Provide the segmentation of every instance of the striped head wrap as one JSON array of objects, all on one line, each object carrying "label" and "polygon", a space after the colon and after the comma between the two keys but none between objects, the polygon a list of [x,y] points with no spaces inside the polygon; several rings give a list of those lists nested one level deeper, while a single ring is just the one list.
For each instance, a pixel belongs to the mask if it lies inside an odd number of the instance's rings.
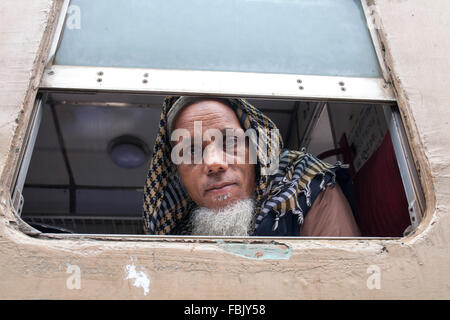
[{"label": "striped head wrap", "polygon": [[[244,130],[253,129],[258,133],[258,141],[250,141],[255,144],[257,156],[255,189],[254,196],[256,204],[252,235],[297,235],[305,215],[319,193],[327,187],[335,183],[336,171],[344,166],[339,164],[331,165],[316,158],[304,151],[283,150],[283,142],[274,123],[262,113],[243,99],[224,99],[235,112],[241,125]],[[189,233],[186,227],[190,212],[196,207],[195,203],[191,200],[177,174],[176,165],[172,163],[170,158],[172,149],[168,126],[168,112],[180,97],[168,96],[164,101],[159,124],[159,132],[155,141],[154,150],[144,189],[143,213],[145,233],[154,235],[183,234]],[[277,167],[273,170],[274,163]]]}]

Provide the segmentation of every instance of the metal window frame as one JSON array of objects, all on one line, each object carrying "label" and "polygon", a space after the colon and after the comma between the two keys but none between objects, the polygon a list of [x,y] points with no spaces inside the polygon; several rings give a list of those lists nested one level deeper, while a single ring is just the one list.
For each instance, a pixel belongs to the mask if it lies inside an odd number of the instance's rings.
[{"label": "metal window frame", "polygon": [[408,209],[410,217],[412,229],[405,230],[404,236],[416,230],[423,217],[423,213],[425,212],[425,198],[418,174],[416,170],[409,143],[401,118],[399,111],[389,106],[384,105],[383,109],[385,117],[391,137],[398,165],[408,204]]},{"label": "metal window frame", "polygon": [[67,12],[69,8],[70,2],[70,0],[64,0],[58,19],[57,23],[54,37],[50,47],[48,56],[46,61],[46,65],[47,67],[52,64],[58,48],[62,38],[65,23],[66,23]]},{"label": "metal window frame", "polygon": [[[400,114],[392,104],[382,104],[383,109],[393,144],[395,153],[408,203],[412,229],[407,231],[404,235],[407,235],[411,231],[416,230],[418,225],[422,219],[423,212],[425,211],[425,199],[412,156],[409,143],[402,122]],[[34,114],[31,121],[29,132],[24,153],[18,173],[12,200],[16,212],[20,218],[21,206],[23,203],[22,191],[33,151],[42,117],[42,112],[43,104],[46,103],[46,94],[36,100]],[[372,237],[356,237],[348,239],[377,239]],[[92,236],[111,236],[108,234],[89,234]],[[381,239],[396,239],[391,237],[381,237]],[[275,239],[272,237],[262,237],[262,239]],[[329,237],[319,237],[317,238],[332,239]],[[314,125],[316,121],[311,121],[310,125]],[[319,102],[319,104],[325,105],[325,102]],[[103,105],[108,106],[107,101]]]},{"label": "metal window frame", "polygon": [[22,156],[19,161],[20,165],[16,173],[15,182],[11,191],[11,203],[15,214],[20,217],[24,201],[22,193],[30,163],[37,137],[37,136],[42,119],[43,111],[42,112],[43,105],[45,98],[38,96],[35,102],[34,107],[33,113],[30,122],[29,127],[24,144]]},{"label": "metal window frame", "polygon": [[380,78],[366,78],[302,75],[232,72],[177,70],[133,68],[69,66],[54,65],[46,69],[39,88],[46,90],[112,91],[119,92],[130,92],[160,94],[165,93],[184,95],[242,96],[256,98],[296,99],[364,101],[377,102],[395,102],[395,96],[389,84]]},{"label": "metal window frame", "polygon": [[361,3],[366,20],[368,28],[372,41],[374,48],[378,61],[383,77],[386,82],[390,82],[390,76],[384,60],[384,53],[383,55],[384,50],[383,45],[378,34],[378,31],[381,26],[377,25],[380,21],[377,12],[372,11],[373,5],[370,4],[374,1],[372,0],[361,0]]},{"label": "metal window frame", "polygon": [[[384,78],[370,78],[310,75],[209,71],[138,68],[100,67],[51,65],[63,35],[67,12],[71,0],[65,0],[58,21],[57,30],[47,59],[48,63],[40,85],[41,89],[54,90],[68,89],[73,90],[108,91],[143,92],[158,94],[171,92],[172,94],[187,95],[241,96],[259,98],[334,100],[388,102],[396,101],[395,95],[387,79],[386,69],[381,54],[380,43],[370,27],[369,30],[381,70]],[[361,0],[362,7],[367,21],[371,18],[366,0]]]}]

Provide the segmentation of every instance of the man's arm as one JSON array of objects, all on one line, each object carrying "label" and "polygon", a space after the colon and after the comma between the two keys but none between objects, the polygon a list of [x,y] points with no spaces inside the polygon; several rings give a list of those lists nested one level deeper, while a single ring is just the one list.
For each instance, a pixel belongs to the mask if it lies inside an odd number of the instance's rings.
[{"label": "man's arm", "polygon": [[360,232],[355,220],[350,206],[340,187],[336,184],[335,186],[327,188],[319,194],[306,216],[304,222],[301,227],[300,232],[300,236],[346,236],[351,237],[360,236]]}]

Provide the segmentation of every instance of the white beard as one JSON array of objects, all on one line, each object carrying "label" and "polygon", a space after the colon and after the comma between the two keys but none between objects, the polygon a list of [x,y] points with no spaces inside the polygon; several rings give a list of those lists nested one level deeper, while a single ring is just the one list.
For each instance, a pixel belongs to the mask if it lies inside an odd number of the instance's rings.
[{"label": "white beard", "polygon": [[191,215],[192,233],[194,235],[225,236],[247,236],[251,230],[253,219],[253,213],[255,204],[253,199],[245,199],[220,209],[199,208],[194,210]]}]

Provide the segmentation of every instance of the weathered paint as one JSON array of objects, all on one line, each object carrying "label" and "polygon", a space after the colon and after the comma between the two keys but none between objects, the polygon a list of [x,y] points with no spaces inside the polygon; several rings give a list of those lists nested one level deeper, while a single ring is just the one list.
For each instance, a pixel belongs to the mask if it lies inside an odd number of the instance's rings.
[{"label": "weathered paint", "polygon": [[272,243],[268,244],[227,243],[225,243],[221,240],[217,240],[219,247],[225,251],[225,252],[246,258],[259,260],[263,260],[267,259],[272,260],[283,260],[291,258],[292,251],[289,245]]},{"label": "weathered paint", "polygon": [[136,271],[136,266],[131,264],[132,265],[126,265],[125,268],[127,274],[126,275],[125,280],[134,280],[133,285],[138,288],[142,287],[144,291],[144,295],[147,295],[150,289],[150,280],[145,271]]},{"label": "weathered paint", "polygon": [[[249,259],[227,251],[219,242],[202,240],[146,239],[135,237],[120,239],[116,237],[47,237],[37,234],[25,234],[26,228],[13,214],[9,201],[9,191],[20,157],[38,86],[44,67],[57,13],[62,2],[58,0],[1,0],[0,5],[0,211],[0,298],[59,299],[117,299],[136,298],[159,299],[265,299],[352,298],[367,299],[450,298],[450,127],[450,75],[447,71],[450,64],[450,7],[447,0],[433,0],[426,3],[420,0],[378,0],[374,2],[382,28],[378,32],[383,43],[385,59],[397,96],[399,106],[413,150],[414,161],[419,169],[427,203],[425,217],[414,234],[398,240],[330,240],[320,239],[276,240],[291,248],[290,259]],[[145,295],[145,289],[133,285],[134,279],[127,279],[126,266],[131,265],[129,257],[136,257],[136,272],[144,270],[151,283],[151,290]],[[82,287],[71,289],[67,288],[66,262],[80,267]],[[373,281],[373,270],[379,271],[379,280]],[[264,245],[260,242],[247,241],[246,244]]]}]

